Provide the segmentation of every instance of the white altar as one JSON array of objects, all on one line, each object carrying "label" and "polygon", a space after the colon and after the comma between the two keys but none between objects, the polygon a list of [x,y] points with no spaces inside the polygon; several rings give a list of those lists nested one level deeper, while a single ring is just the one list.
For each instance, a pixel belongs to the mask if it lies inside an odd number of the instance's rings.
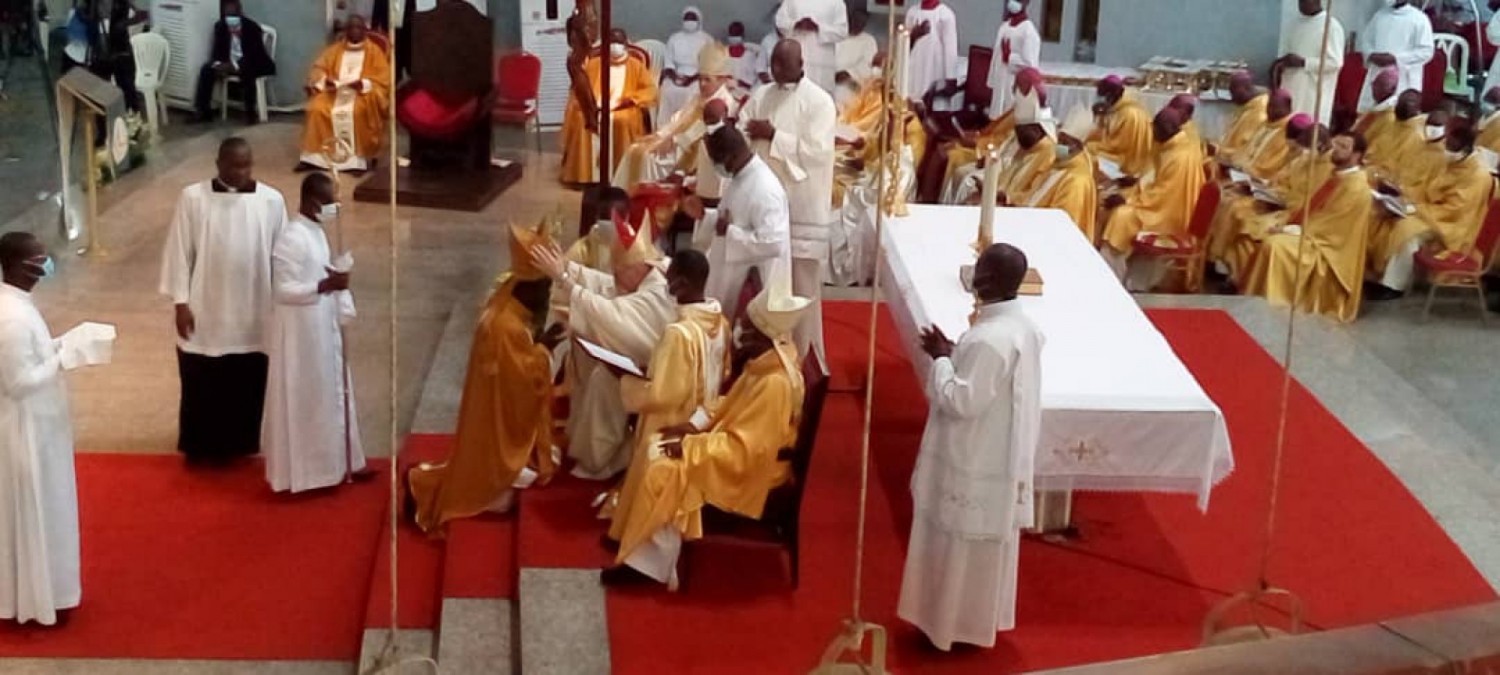
[{"label": "white altar", "polygon": [[[1234,462],[1223,414],[1063,211],[1008,208],[997,210],[993,238],[1021,248],[1045,282],[1043,296],[1020,299],[1047,338],[1042,360],[1043,421],[1036,465],[1036,487],[1048,491],[1146,491],[1195,494],[1200,508],[1207,509],[1211,489],[1233,471]],[[960,281],[959,268],[974,261],[972,248],[980,212],[979,207],[910,205],[910,217],[888,219],[884,233],[881,270],[887,303],[919,377],[924,379],[931,362],[918,346],[918,328],[934,324],[955,341],[967,328],[974,301]]]}]

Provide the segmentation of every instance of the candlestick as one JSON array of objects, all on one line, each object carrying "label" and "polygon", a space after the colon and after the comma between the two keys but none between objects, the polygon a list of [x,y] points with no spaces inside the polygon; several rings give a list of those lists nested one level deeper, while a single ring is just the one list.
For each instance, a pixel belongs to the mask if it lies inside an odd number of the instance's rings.
[{"label": "candlestick", "polygon": [[993,243],[993,226],[1001,167],[1000,159],[996,151],[992,150],[986,155],[986,165],[983,177],[980,218],[978,236],[975,243],[976,253],[981,253]]}]

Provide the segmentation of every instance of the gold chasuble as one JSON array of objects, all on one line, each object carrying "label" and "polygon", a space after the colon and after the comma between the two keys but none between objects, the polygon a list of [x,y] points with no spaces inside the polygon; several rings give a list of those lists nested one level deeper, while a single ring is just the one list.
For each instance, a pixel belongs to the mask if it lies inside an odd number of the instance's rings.
[{"label": "gold chasuble", "polygon": [[1460,160],[1448,163],[1432,174],[1428,181],[1408,194],[1408,199],[1417,210],[1413,215],[1397,220],[1380,211],[1370,238],[1370,266],[1376,273],[1383,273],[1392,256],[1415,237],[1430,237],[1429,246],[1438,251],[1440,259],[1470,254],[1489,208],[1494,179],[1474,152]]},{"label": "gold chasuble", "polygon": [[[385,136],[392,86],[388,52],[372,40],[364,39],[358,48],[351,48],[347,41],[341,40],[324,49],[312,66],[307,85],[317,91],[307,100],[301,149],[304,160],[319,156],[332,149],[331,138],[338,137],[348,143],[358,157],[369,159],[378,156]],[[358,82],[366,88],[356,92],[350,85]],[[326,89],[327,82],[332,82],[336,88],[333,92]]]},{"label": "gold chasuble", "polygon": [[1312,197],[1309,215],[1300,235],[1285,233],[1268,236],[1254,261],[1242,286],[1248,294],[1264,295],[1271,303],[1284,306],[1292,304],[1298,283],[1302,285],[1299,307],[1300,311],[1322,313],[1346,322],[1352,321],[1358,313],[1368,223],[1372,206],[1368,177],[1362,169],[1352,168],[1331,176]]},{"label": "gold chasuble", "polygon": [[1151,167],[1155,150],[1152,127],[1152,116],[1139,101],[1127,93],[1105,117],[1101,125],[1095,132],[1095,137],[1089,141],[1088,148],[1094,156],[1118,163],[1122,172],[1132,176],[1140,176],[1146,173]]},{"label": "gold chasuble", "polygon": [[[611,150],[614,166],[626,154],[631,145],[645,134],[645,113],[656,103],[658,94],[657,85],[648,68],[639,58],[628,53],[622,59],[611,59],[611,90],[606,97],[601,90],[601,60],[598,56],[589,57],[583,67],[596,99],[612,106]],[[562,133],[563,154],[561,180],[571,185],[596,182],[598,165],[595,153],[599,138],[585,127],[581,107],[570,106],[566,113]]]},{"label": "gold chasuble", "polygon": [[649,461],[636,493],[628,502],[622,498],[616,526],[621,544],[616,562],[622,562],[662,526],[673,525],[687,541],[702,537],[701,508],[706,504],[734,513],[758,519],[770,490],[786,482],[791,475],[789,463],[777,460],[781,449],[794,444],[805,391],[795,346],[783,338],[773,349],[751,360],[715,412],[708,432],[684,436],[681,459],[659,457]]},{"label": "gold chasuble", "polygon": [[[639,415],[633,442],[633,455],[613,513],[625,514],[630,512],[650,463],[650,451],[654,436],[664,429],[689,423],[700,407],[708,414],[718,407],[721,399],[720,386],[730,378],[730,325],[715,302],[681,306],[679,321],[668,326],[654,351],[647,372],[650,379],[624,378],[620,384],[627,409]],[[624,518],[613,518],[609,535],[617,541],[622,537],[626,522]]]},{"label": "gold chasuble", "polygon": [[1204,179],[1201,157],[1201,149],[1192,145],[1191,139],[1179,132],[1161,146],[1154,176],[1137,184],[1126,196],[1126,203],[1113,210],[1106,218],[1104,238],[1114,250],[1121,253],[1128,253],[1136,236],[1142,232],[1152,232],[1160,235],[1179,236],[1185,234],[1193,213]]},{"label": "gold chasuble", "polygon": [[1066,160],[1054,164],[1052,170],[1042,182],[1019,204],[1031,208],[1048,208],[1065,210],[1092,244],[1097,239],[1096,222],[1098,197],[1093,158],[1085,149]]},{"label": "gold chasuble", "polygon": [[512,295],[517,283],[546,278],[530,264],[526,243],[538,241],[530,234],[516,235],[513,230],[511,257],[516,266],[491,295],[474,334],[462,396],[454,446],[447,460],[437,465],[423,463],[408,472],[409,489],[416,506],[416,522],[426,533],[441,534],[447,522],[476,515],[489,509],[505,496],[522,470],[533,458],[538,471],[538,485],[549,481],[555,469],[552,457],[552,385],[551,354],[534,339],[541,320]]},{"label": "gold chasuble", "polygon": [[1217,156],[1232,157],[1243,149],[1266,123],[1269,94],[1260,94],[1241,106],[1218,144]]}]

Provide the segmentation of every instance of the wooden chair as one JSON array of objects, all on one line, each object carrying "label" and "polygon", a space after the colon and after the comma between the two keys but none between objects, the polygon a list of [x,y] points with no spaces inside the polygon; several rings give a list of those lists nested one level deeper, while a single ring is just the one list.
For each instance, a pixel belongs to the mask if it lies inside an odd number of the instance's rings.
[{"label": "wooden chair", "polygon": [[1188,292],[1193,293],[1201,292],[1207,253],[1207,240],[1210,228],[1221,198],[1220,187],[1210,180],[1202,185],[1185,237],[1148,235],[1137,238],[1133,245],[1134,254],[1153,257],[1167,262],[1170,268],[1181,269],[1184,275]]},{"label": "wooden chair", "polygon": [[791,582],[794,589],[800,587],[800,513],[829,381],[828,373],[815,354],[810,354],[803,360],[802,369],[805,387],[805,395],[795,445],[780,452],[777,459],[790,462],[792,476],[789,482],[770,491],[761,518],[753,519],[719,510],[710,506],[703,507],[704,541],[738,544],[774,544],[785,548],[789,558]]},{"label": "wooden chair", "polygon": [[1482,277],[1495,257],[1500,254],[1500,200],[1492,201],[1474,247],[1467,253],[1442,257],[1426,249],[1421,250],[1415,254],[1415,262],[1419,271],[1424,272],[1430,283],[1430,287],[1423,311],[1423,320],[1428,320],[1437,291],[1442,288],[1472,289],[1478,296],[1481,320],[1488,324],[1488,306]]}]

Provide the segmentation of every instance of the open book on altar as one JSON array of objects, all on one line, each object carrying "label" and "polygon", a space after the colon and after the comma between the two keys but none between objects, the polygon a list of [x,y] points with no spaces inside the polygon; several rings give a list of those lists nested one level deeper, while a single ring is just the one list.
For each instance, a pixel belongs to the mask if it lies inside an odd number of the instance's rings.
[{"label": "open book on altar", "polygon": [[628,374],[642,378],[646,377],[642,369],[627,357],[616,352],[607,349],[597,344],[580,337],[575,336],[575,340],[584,352],[607,365],[612,366]]}]

